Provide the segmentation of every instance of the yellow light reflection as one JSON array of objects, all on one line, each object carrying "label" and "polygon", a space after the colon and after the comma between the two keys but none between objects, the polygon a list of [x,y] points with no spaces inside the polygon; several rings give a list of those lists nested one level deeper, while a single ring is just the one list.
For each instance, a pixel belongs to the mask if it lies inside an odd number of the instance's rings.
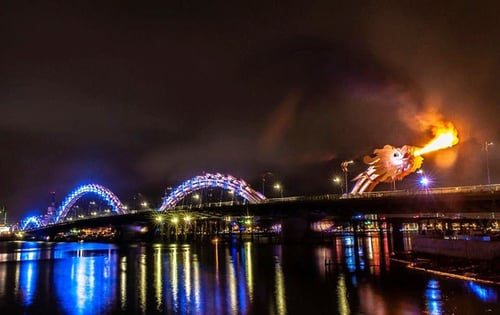
[{"label": "yellow light reflection", "polygon": [[170,284],[171,288],[174,307],[174,310],[178,310],[178,276],[177,272],[178,272],[177,250],[177,246],[176,244],[172,244],[170,248],[170,260],[171,264],[170,269],[170,276],[171,282]]},{"label": "yellow light reflection", "polygon": [[253,258],[252,247],[253,243],[251,242],[246,242],[245,245],[245,264],[246,268],[245,268],[247,284],[248,293],[250,302],[254,301],[253,300],[253,265],[252,266]]},{"label": "yellow light reflection", "polygon": [[376,276],[380,275],[381,258],[380,253],[380,241],[379,236],[375,236],[372,240],[372,244],[373,260],[374,272]]},{"label": "yellow light reflection", "polygon": [[195,308],[197,313],[201,313],[201,293],[200,280],[199,267],[199,263],[197,255],[193,255],[193,280],[194,298]]},{"label": "yellow light reflection", "polygon": [[127,303],[127,294],[126,296],[127,288],[127,258],[128,257],[124,256],[121,258],[120,267],[120,294],[121,310],[125,310]]},{"label": "yellow light reflection", "polygon": [[162,281],[162,252],[161,245],[157,245],[154,247],[156,247],[154,252],[155,258],[155,272],[154,276],[155,280],[155,291],[156,305],[156,309],[161,312],[162,306],[162,296],[163,292]]},{"label": "yellow light reflection", "polygon": [[341,315],[347,315],[351,314],[350,308],[347,297],[347,291],[345,278],[344,274],[340,273],[338,279],[337,291],[338,305],[338,314]]},{"label": "yellow light reflection", "polygon": [[184,286],[186,297],[186,304],[189,305],[191,304],[191,266],[190,253],[190,249],[188,246],[184,247],[183,255],[184,275]]},{"label": "yellow light reflection", "polygon": [[282,315],[287,313],[286,303],[285,288],[284,277],[281,264],[279,260],[278,259],[275,263],[275,290],[276,298],[277,314],[278,314]]},{"label": "yellow light reflection", "polygon": [[318,247],[314,249],[316,264],[318,269],[321,274],[326,274],[328,266],[329,266],[333,263],[332,259],[333,255],[332,248],[324,247]]},{"label": "yellow light reflection", "polygon": [[229,295],[230,309],[233,313],[237,313],[238,311],[237,298],[237,283],[234,266],[232,262],[234,260],[233,259],[230,254],[228,248],[226,248],[226,268],[228,272],[228,277],[227,279],[229,291]]},{"label": "yellow light reflection", "polygon": [[367,249],[366,251],[368,260],[371,261],[372,261],[374,257],[373,250],[373,244],[371,235],[368,235],[366,238],[366,245]]},{"label": "yellow light reflection", "polygon": [[140,308],[142,313],[145,314],[147,313],[147,301],[146,296],[147,298],[146,289],[147,291],[146,272],[146,255],[147,254],[143,253],[140,255],[139,264],[139,277],[140,281],[139,286],[140,299],[139,302]]},{"label": "yellow light reflection", "polygon": [[408,252],[412,251],[412,247],[411,234],[403,232],[403,246],[405,251]]}]

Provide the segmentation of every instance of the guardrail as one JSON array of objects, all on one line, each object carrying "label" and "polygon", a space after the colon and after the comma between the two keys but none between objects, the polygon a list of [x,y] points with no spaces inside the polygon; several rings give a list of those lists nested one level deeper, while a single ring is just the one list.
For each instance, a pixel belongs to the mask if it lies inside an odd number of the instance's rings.
[{"label": "guardrail", "polygon": [[398,197],[422,195],[438,195],[445,194],[468,193],[500,192],[500,184],[495,184],[493,185],[484,185],[462,186],[450,187],[434,188],[430,188],[418,190],[406,190],[384,191],[369,192],[354,194],[328,194],[309,196],[295,196],[280,198],[273,198],[266,200],[267,203],[284,202],[316,201],[338,200],[343,199],[367,199],[391,197]]}]

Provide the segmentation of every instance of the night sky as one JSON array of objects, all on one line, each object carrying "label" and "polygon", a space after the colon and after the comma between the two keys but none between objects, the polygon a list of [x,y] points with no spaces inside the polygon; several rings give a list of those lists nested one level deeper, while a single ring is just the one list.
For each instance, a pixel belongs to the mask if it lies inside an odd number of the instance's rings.
[{"label": "night sky", "polygon": [[[423,169],[434,176],[436,186],[486,184],[485,154],[481,145],[487,140],[496,143],[488,149],[492,182],[500,183],[500,85],[500,7],[482,1],[469,5],[446,1],[422,1],[385,7],[377,1],[360,5],[330,1],[279,2],[267,1],[225,1],[82,1],[42,1],[1,1],[0,6],[0,128],[1,160],[0,204],[7,206],[11,223],[30,213],[43,213],[50,201],[49,191],[56,191],[58,202],[80,183],[96,182],[108,187],[125,201],[140,192],[154,203],[159,203],[165,189],[203,172],[222,172],[243,178],[260,191],[260,175],[269,171],[268,182],[280,181],[286,195],[334,192],[331,177],[340,173],[339,163],[346,159],[355,159],[349,177],[363,170],[362,157],[385,145],[424,145],[433,135],[418,122],[428,114],[456,124],[461,141],[456,147],[425,156]],[[408,185],[417,178],[410,175],[401,185]]]}]

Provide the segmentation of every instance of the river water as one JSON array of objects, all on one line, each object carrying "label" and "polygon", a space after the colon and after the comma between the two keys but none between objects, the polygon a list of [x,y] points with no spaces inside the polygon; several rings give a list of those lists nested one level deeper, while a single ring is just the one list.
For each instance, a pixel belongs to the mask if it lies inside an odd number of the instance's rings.
[{"label": "river water", "polygon": [[125,244],[81,243],[0,242],[0,314],[263,314],[500,314],[499,298],[500,288],[471,282],[444,278],[406,269],[390,261],[391,241],[387,234],[376,234],[361,236],[343,236],[321,245],[264,244],[253,242],[225,242],[194,244]]}]

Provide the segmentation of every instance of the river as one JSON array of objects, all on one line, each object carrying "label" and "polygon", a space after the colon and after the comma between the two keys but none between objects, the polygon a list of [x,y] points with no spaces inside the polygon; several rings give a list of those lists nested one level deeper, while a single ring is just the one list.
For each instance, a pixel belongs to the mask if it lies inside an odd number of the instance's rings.
[{"label": "river", "polygon": [[391,239],[386,233],[375,233],[362,236],[344,235],[324,244],[281,244],[249,242],[221,242],[186,244],[123,244],[87,243],[0,242],[0,314],[253,314],[490,314],[500,314],[499,298],[500,288],[466,281],[445,278],[406,269],[390,260],[390,254],[393,250]]}]

